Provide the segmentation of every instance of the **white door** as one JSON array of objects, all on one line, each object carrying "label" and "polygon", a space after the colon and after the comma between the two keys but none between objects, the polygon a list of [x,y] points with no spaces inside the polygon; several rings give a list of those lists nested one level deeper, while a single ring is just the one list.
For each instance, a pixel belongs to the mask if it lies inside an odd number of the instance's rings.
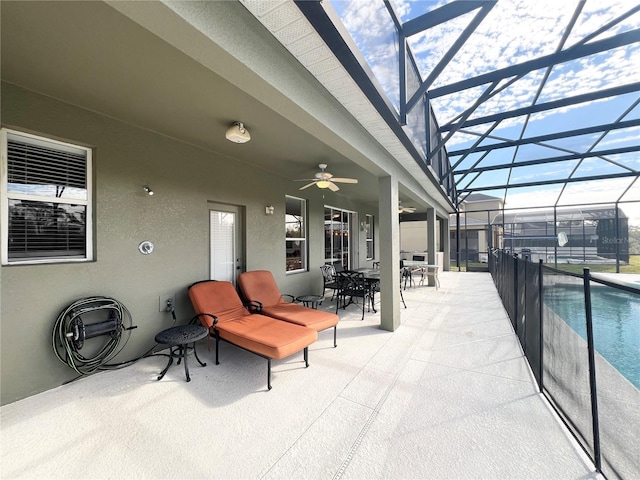
[{"label": "white door", "polygon": [[240,206],[214,205],[210,211],[210,278],[214,280],[222,280],[229,281],[235,284],[236,278],[244,269],[244,253],[242,247],[243,232],[240,211]]}]

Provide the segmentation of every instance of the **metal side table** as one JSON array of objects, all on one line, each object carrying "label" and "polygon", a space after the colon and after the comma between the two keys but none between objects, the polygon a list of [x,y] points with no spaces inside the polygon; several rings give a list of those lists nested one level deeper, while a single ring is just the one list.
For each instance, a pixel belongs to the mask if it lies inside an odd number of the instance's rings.
[{"label": "metal side table", "polygon": [[184,365],[187,383],[190,381],[190,377],[187,362],[189,344],[192,344],[195,358],[199,362],[201,366],[207,366],[197,357],[195,342],[207,336],[209,331],[206,327],[199,325],[182,325],[172,327],[162,331],[155,336],[155,341],[159,344],[164,344],[170,346],[169,359],[168,364],[156,379],[161,380],[164,376],[173,362],[173,358],[178,358],[177,364],[179,365],[181,360],[184,359]]},{"label": "metal side table", "polygon": [[305,307],[309,307],[315,309],[317,309],[318,304],[321,303],[324,297],[319,295],[304,295],[296,297],[296,301],[302,302]]}]

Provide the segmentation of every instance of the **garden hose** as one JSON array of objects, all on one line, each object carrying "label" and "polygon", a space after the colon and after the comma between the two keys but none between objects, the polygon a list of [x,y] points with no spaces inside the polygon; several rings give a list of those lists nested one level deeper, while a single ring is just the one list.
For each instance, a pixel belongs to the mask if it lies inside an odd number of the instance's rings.
[{"label": "garden hose", "polygon": [[[58,316],[53,327],[52,340],[53,349],[57,358],[81,375],[87,375],[99,370],[113,368],[107,362],[118,354],[124,348],[130,337],[130,331],[136,327],[132,325],[131,314],[123,304],[114,298],[103,296],[94,296],[80,299],[72,303],[62,310]],[[86,357],[79,352],[84,347],[84,340],[103,335],[109,337],[103,346],[93,355]],[[108,315],[107,319],[101,322],[85,324],[82,319],[82,315],[101,311]],[[129,333],[121,346],[122,335],[125,332]]]}]

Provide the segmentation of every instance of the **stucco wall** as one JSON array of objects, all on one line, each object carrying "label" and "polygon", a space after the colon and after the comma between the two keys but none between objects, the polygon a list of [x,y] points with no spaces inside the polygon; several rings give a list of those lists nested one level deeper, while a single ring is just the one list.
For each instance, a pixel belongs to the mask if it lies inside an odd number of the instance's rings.
[{"label": "stucco wall", "polygon": [[[424,252],[428,251],[427,234],[428,221],[405,221],[400,223],[400,247],[401,251],[412,252]],[[440,224],[436,223],[436,238],[438,251],[442,250],[439,240],[440,236]]]},{"label": "stucco wall", "polygon": [[[167,292],[175,292],[178,322],[186,323],[193,313],[185,290],[192,282],[209,277],[209,201],[243,206],[246,213],[246,269],[267,269],[273,272],[283,292],[296,295],[320,291],[322,283],[319,267],[323,261],[323,208],[325,203],[356,211],[361,215],[377,213],[337,196],[327,201],[315,188],[300,193],[292,182],[219,155],[7,84],[2,84],[2,125],[94,147],[95,209],[94,225],[96,253],[94,262],[50,265],[10,266],[1,268],[1,391],[3,404],[55,387],[75,377],[75,372],[55,358],[51,344],[52,326],[60,310],[79,298],[94,295],[112,296],[122,302],[131,312],[136,329],[125,349],[114,361],[124,361],[137,357],[152,347],[155,334],[172,324],[171,315],[158,311],[158,296]],[[309,210],[309,272],[285,276],[284,219],[284,198],[286,194],[307,198]],[[136,248],[142,240],[151,240],[155,245],[154,253],[144,257]],[[151,185],[155,193],[153,197],[146,196],[141,187],[144,183]],[[276,208],[273,216],[265,215],[264,206],[271,204]],[[364,254],[363,239],[360,248]]]}]

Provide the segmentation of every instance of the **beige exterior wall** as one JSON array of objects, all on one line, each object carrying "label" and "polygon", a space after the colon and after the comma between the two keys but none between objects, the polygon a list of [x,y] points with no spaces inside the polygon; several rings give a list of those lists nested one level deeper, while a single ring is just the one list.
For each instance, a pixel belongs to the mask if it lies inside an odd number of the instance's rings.
[{"label": "beige exterior wall", "polygon": [[502,200],[497,198],[494,200],[468,202],[463,202],[464,211],[470,212],[466,214],[468,218],[473,218],[487,223],[487,210],[494,210],[490,213],[491,221],[496,214],[501,213],[498,211],[502,206]]},{"label": "beige exterior wall", "polygon": [[[427,221],[409,221],[409,222],[400,222],[400,247],[401,251],[412,252],[423,252],[427,251]],[[436,223],[436,239],[440,239],[440,227],[439,223]],[[442,246],[438,244],[438,250],[442,250]]]}]

